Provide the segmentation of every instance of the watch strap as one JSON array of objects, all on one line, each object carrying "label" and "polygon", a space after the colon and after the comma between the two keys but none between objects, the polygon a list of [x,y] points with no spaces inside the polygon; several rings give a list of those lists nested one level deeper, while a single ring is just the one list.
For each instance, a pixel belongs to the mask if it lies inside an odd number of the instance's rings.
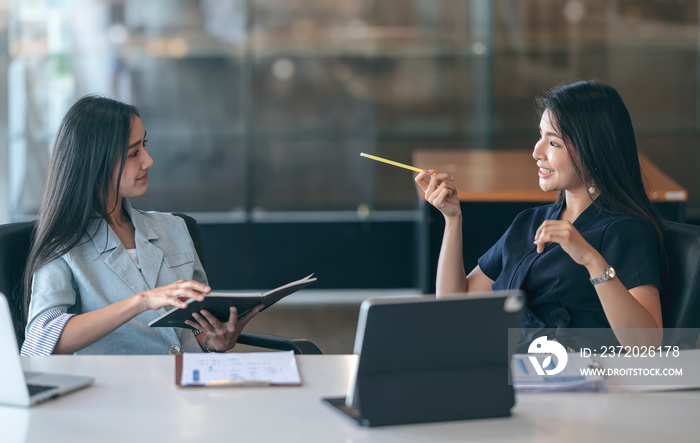
[{"label": "watch strap", "polygon": [[589,278],[589,281],[594,285],[613,279],[616,276],[615,271],[612,267],[608,265],[605,270],[603,274],[601,276],[594,278]]}]

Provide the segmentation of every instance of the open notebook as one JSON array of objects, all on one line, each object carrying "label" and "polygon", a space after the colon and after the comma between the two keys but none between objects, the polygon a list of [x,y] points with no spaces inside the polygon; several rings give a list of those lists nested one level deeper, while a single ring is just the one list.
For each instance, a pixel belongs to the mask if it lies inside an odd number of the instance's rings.
[{"label": "open notebook", "polygon": [[243,317],[254,307],[260,304],[264,304],[264,310],[289,295],[315,282],[317,280],[312,274],[304,278],[289,283],[264,293],[211,293],[206,295],[204,301],[199,302],[193,299],[187,300],[187,308],[177,308],[169,310],[155,319],[149,322],[149,327],[176,327],[194,329],[186,324],[184,320],[193,320],[192,313],[206,309],[220,321],[224,322],[228,321],[230,313],[229,309],[233,306],[237,307],[239,319]]}]

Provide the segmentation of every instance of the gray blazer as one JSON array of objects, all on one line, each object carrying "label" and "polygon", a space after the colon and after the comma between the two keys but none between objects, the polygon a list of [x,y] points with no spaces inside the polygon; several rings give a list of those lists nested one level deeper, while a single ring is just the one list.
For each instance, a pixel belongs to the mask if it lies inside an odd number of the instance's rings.
[{"label": "gray blazer", "polygon": [[[68,313],[79,314],[99,309],[141,292],[172,283],[180,279],[201,281],[207,285],[207,278],[183,219],[171,214],[136,210],[124,199],[124,206],[130,217],[135,228],[135,243],[141,271],[137,268],[118,237],[104,220],[98,218],[88,227],[88,233],[78,246],[40,268],[34,275],[27,331],[31,329],[34,321],[48,311],[55,309]],[[143,312],[102,339],[78,352],[78,354],[167,354],[173,345],[179,345],[184,352],[202,352],[191,330],[168,328],[149,328],[147,324],[170,308]]]}]

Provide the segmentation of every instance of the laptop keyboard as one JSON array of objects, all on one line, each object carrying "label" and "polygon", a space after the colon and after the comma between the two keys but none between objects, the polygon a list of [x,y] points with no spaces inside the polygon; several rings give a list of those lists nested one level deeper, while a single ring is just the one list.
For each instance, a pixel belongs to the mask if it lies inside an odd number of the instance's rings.
[{"label": "laptop keyboard", "polygon": [[48,390],[56,388],[57,386],[35,385],[31,384],[27,384],[28,389],[29,391],[29,395],[32,396]]}]

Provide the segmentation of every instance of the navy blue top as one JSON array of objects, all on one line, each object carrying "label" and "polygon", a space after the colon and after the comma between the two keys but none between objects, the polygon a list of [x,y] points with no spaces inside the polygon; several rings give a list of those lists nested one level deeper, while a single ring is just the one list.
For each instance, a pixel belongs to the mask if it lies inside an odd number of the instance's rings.
[{"label": "navy blue top", "polygon": [[[523,318],[522,327],[528,329],[521,341],[529,343],[534,336],[545,334],[564,338],[569,333],[562,328],[611,328],[585,267],[576,263],[557,243],[549,243],[542,253],[538,254],[534,242],[536,231],[545,220],[558,220],[565,203],[530,208],[520,213],[497,243],[478,260],[479,268],[494,281],[493,290],[522,289],[527,297],[527,309]],[[627,215],[612,214],[592,204],[572,223],[587,242],[593,246],[615,270],[620,281],[628,289],[647,284],[653,284],[661,290],[662,275],[662,265],[665,261],[665,255],[652,225],[643,219]],[[604,208],[610,208],[600,196],[597,202]],[[581,347],[581,343],[569,343],[572,348]]]}]

